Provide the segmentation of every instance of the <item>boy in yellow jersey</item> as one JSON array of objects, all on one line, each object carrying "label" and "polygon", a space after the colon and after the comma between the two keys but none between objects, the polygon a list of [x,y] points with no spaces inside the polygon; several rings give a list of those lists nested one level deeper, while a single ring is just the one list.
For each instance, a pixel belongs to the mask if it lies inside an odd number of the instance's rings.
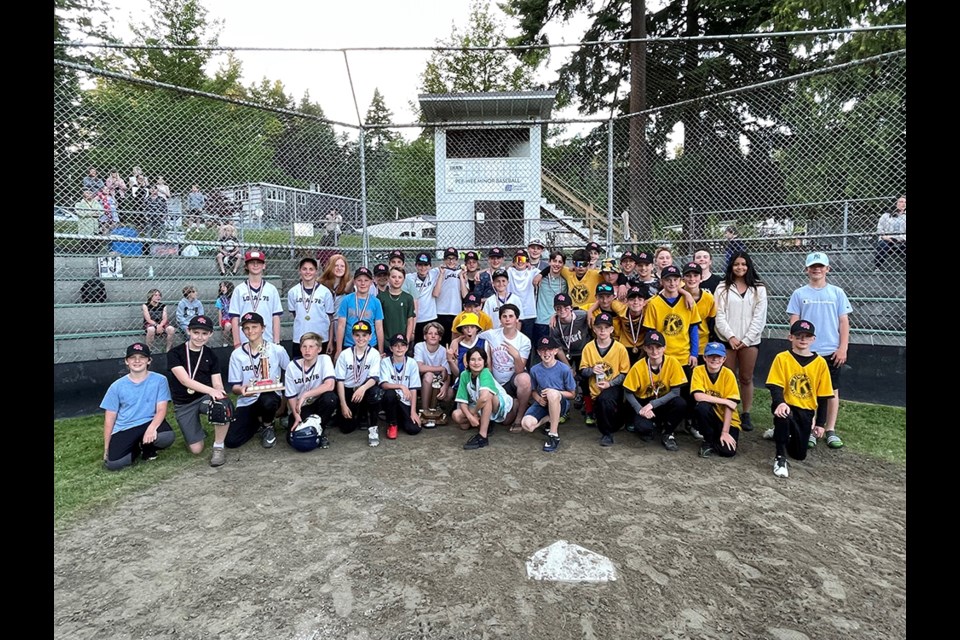
[{"label": "boy in yellow jersey", "polygon": [[682,421],[686,411],[685,401],[680,397],[680,389],[688,383],[679,361],[665,354],[666,341],[660,331],[651,331],[646,334],[643,344],[645,356],[630,368],[624,384],[627,403],[631,407],[632,425],[628,425],[628,430],[637,432],[640,438],[645,441],[654,440],[657,425],[661,430],[661,442],[668,451],[678,451],[674,433],[677,425]]},{"label": "boy in yellow jersey", "polygon": [[694,409],[699,431],[704,438],[699,450],[700,457],[707,457],[715,453],[723,457],[731,457],[735,455],[741,428],[737,406],[740,401],[740,394],[736,378],[731,369],[723,366],[726,358],[726,350],[723,344],[718,342],[711,342],[705,345],[704,354],[705,364],[695,368],[691,379],[690,390],[696,404]]},{"label": "boy in yellow jersey", "polygon": [[711,337],[715,335],[714,329],[716,317],[716,305],[714,296],[711,292],[701,288],[702,276],[702,267],[695,263],[691,262],[685,264],[682,269],[683,289],[690,293],[696,302],[696,307],[701,319],[698,325],[698,335],[699,347],[698,358],[699,364],[703,364],[704,349],[707,343],[711,341]]},{"label": "boy in yellow jersey", "polygon": [[[797,460],[805,459],[811,434],[822,438],[827,414],[827,403],[834,394],[828,365],[825,358],[810,350],[815,338],[815,326],[807,320],[798,320],[791,325],[789,339],[791,343],[790,350],[779,353],[773,360],[766,382],[767,387],[771,394],[771,406],[774,418],[774,428],[764,433],[764,439],[774,439],[776,446],[776,456],[773,467],[775,477],[788,477],[786,454]],[[814,426],[814,415],[819,424]]]},{"label": "boy in yellow jersey", "polygon": [[470,292],[465,295],[462,300],[462,311],[454,318],[452,339],[457,337],[461,334],[456,328],[460,323],[465,315],[469,313],[476,314],[479,324],[480,332],[493,329],[493,322],[490,316],[481,309],[482,302],[480,297],[476,293]]},{"label": "boy in yellow jersey", "polygon": [[629,286],[627,290],[627,302],[625,312],[621,314],[620,319],[621,328],[620,341],[628,350],[631,366],[643,357],[643,343],[647,329],[643,327],[643,314],[649,294],[647,287],[635,284]]},{"label": "boy in yellow jersey", "polygon": [[[584,250],[577,250],[572,254],[573,270],[565,266],[561,269],[560,275],[564,278],[567,284],[569,294],[573,302],[573,307],[586,310],[596,301],[595,294],[596,287],[604,281],[598,270],[589,268],[588,257]],[[549,267],[541,271],[542,277],[548,277]]]},{"label": "boy in yellow jersey", "polygon": [[613,318],[611,314],[602,311],[594,321],[595,340],[588,342],[584,348],[580,364],[580,374],[584,379],[588,379],[590,395],[592,399],[596,425],[601,433],[600,446],[610,446],[614,444],[612,433],[621,428],[620,413],[620,404],[622,400],[622,383],[629,369],[629,358],[626,350],[622,344],[613,341]]},{"label": "boy in yellow jersey", "polygon": [[588,322],[592,327],[592,322],[600,313],[605,312],[609,314],[613,319],[614,324],[613,337],[614,341],[619,341],[622,333],[622,328],[621,319],[627,309],[626,305],[615,299],[616,291],[616,287],[608,283],[601,283],[595,288],[596,302],[589,307],[588,311]]}]

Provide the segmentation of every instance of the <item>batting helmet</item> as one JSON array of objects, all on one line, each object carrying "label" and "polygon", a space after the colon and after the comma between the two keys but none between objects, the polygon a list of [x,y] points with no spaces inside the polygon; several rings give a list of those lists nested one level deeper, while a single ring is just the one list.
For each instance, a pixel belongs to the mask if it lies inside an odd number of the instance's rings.
[{"label": "batting helmet", "polygon": [[311,415],[294,429],[288,433],[288,440],[290,445],[295,449],[299,451],[306,452],[316,449],[319,445],[320,437],[323,431],[321,417],[318,415]]}]

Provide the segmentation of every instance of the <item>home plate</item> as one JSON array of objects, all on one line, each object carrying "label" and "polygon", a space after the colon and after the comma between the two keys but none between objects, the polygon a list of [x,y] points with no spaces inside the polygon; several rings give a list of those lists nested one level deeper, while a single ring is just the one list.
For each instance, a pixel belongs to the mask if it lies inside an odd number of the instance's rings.
[{"label": "home plate", "polygon": [[599,554],[578,545],[560,540],[534,553],[526,563],[528,579],[573,582],[600,582],[615,581],[617,577],[616,570],[611,560]]}]

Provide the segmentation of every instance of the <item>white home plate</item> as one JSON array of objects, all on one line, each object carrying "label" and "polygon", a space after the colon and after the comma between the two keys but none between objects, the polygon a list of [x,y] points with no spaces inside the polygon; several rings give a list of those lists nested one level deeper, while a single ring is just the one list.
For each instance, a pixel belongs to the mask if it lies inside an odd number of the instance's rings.
[{"label": "white home plate", "polygon": [[578,545],[560,540],[534,553],[526,562],[527,574],[529,579],[571,582],[600,582],[615,581],[617,577],[616,570],[612,562],[608,558]]}]

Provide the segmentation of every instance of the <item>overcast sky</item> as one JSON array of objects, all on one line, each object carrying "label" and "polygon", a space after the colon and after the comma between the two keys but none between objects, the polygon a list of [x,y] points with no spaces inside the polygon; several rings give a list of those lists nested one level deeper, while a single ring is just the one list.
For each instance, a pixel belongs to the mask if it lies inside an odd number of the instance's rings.
[{"label": "overcast sky", "polygon": [[[202,0],[211,17],[225,21],[219,40],[221,45],[265,47],[355,47],[432,46],[439,39],[448,39],[454,22],[462,30],[468,22],[469,4],[468,0],[318,0],[313,2],[301,0]],[[350,52],[348,56],[357,103],[355,108],[343,53],[237,52],[243,64],[243,83],[247,85],[264,77],[282,81],[287,91],[299,100],[307,89],[312,100],[320,104],[329,119],[357,124],[357,111],[364,117],[376,87],[383,94],[396,122],[411,122],[415,119],[408,103],[416,101],[417,89],[429,52],[391,52]],[[116,33],[126,42],[132,40],[126,25],[147,20],[150,4],[145,0],[111,0]],[[580,16],[567,25],[554,25],[548,33],[552,42],[575,42],[581,37],[589,20],[587,16]],[[570,49],[559,49],[548,64],[554,69],[562,64]],[[508,35],[516,29],[493,3],[491,9],[507,26]],[[556,75],[546,70],[540,75],[543,81],[554,79]]]}]

